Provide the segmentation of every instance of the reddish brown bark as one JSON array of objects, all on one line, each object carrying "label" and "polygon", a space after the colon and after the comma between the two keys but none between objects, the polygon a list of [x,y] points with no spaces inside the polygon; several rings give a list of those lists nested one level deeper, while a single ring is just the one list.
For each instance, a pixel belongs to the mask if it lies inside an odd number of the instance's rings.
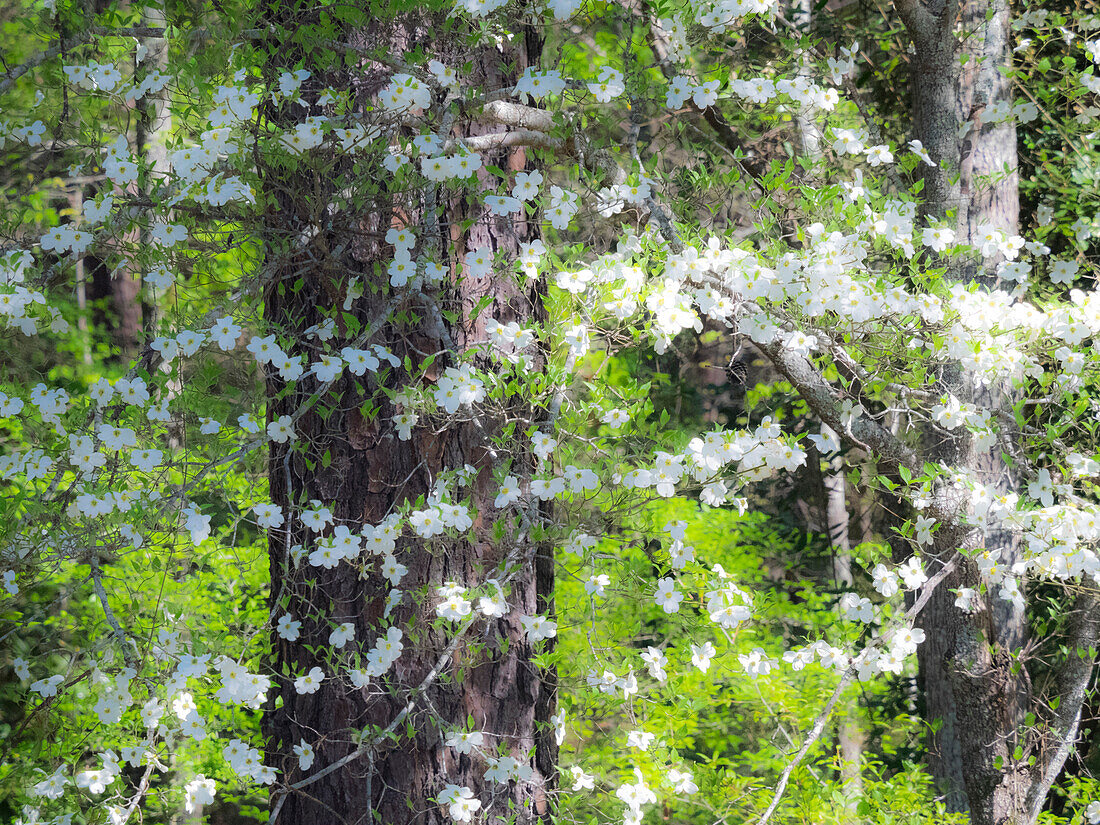
[{"label": "reddish brown bark", "polygon": [[[504,414],[484,411],[477,420],[435,432],[423,422],[406,442],[398,439],[392,420],[397,410],[385,391],[400,391],[410,377],[404,367],[358,379],[345,373],[324,397],[297,422],[297,445],[271,445],[270,480],[272,499],[285,509],[316,498],[331,508],[337,522],[355,531],[430,493],[441,472],[472,465],[477,472],[467,494],[476,516],[470,538],[415,539],[407,529],[395,554],[409,571],[401,585],[405,597],[388,618],[383,617],[390,587],[370,560],[362,574],[346,561],[331,570],[285,563],[288,536],[281,530],[271,533],[272,605],[276,616],[288,611],[304,623],[295,643],[272,636],[277,680],[265,717],[269,761],[292,783],[356,750],[357,732],[387,727],[415,695],[417,703],[392,740],[279,802],[278,825],[321,822],[450,823],[446,808],[433,801],[447,783],[469,786],[483,802],[482,814],[523,823],[549,819],[556,746],[545,724],[554,710],[554,677],[533,664],[534,651],[523,635],[518,615],[548,611],[554,571],[547,548],[520,540],[517,514],[493,510],[493,472],[507,456],[517,476],[531,471],[531,457],[520,449],[494,454],[487,440],[500,435],[506,419],[533,420],[539,414],[517,399],[508,403]],[[422,192],[399,192],[391,174],[378,167],[354,170],[347,159],[321,171],[267,169],[265,186],[279,204],[270,216],[266,318],[292,342],[289,352],[316,355],[316,345],[303,332],[324,319],[323,309],[342,306],[349,283],[359,277],[367,288],[349,311],[365,325],[378,320],[394,302],[384,265],[394,252],[381,240],[390,225],[411,224],[422,239],[429,234],[431,199]],[[487,245],[502,255],[515,255],[521,242],[537,237],[537,226],[485,214],[474,200],[442,201],[435,216],[442,236],[450,239],[451,282],[427,300],[410,292],[369,343],[382,344],[417,368],[425,355],[484,341],[484,321],[542,320],[542,294],[538,287],[520,284],[506,265],[481,278],[466,278],[460,262],[466,251]],[[537,53],[538,41],[459,52],[457,45],[428,41],[434,22],[406,18],[384,32],[380,21],[347,37],[367,48],[383,43],[425,46],[432,55],[450,55],[466,82],[494,89],[509,85]],[[505,619],[479,619],[426,691],[418,691],[452,636],[454,625],[434,618],[435,588],[449,581],[471,586],[481,584],[518,545],[520,561],[507,595],[513,610]],[[405,632],[404,652],[386,677],[359,691],[327,661],[329,632],[339,622],[355,623],[355,645],[365,653],[391,622]],[[485,751],[504,750],[532,769],[531,780],[501,785],[484,781],[485,760],[443,746],[445,733],[468,728],[485,732]],[[305,89],[307,99],[323,86],[354,89],[357,109],[364,112],[393,70],[365,62],[358,68],[316,73]],[[268,417],[293,413],[318,386],[313,376],[303,377],[292,391],[268,371]],[[320,665],[328,677],[317,693],[298,696],[292,678]],[[364,198],[354,214],[333,206],[344,175]],[[313,743],[318,757],[312,771],[301,772],[290,749],[302,739]],[[485,161],[503,168],[523,163],[522,155],[486,156]],[[458,360],[452,352],[439,357],[428,374],[433,377]],[[342,322],[332,344],[335,351],[355,337]],[[305,543],[308,537],[298,524],[290,533],[289,544]],[[323,226],[303,248],[293,248],[319,222]],[[474,123],[456,134],[477,133]]]}]

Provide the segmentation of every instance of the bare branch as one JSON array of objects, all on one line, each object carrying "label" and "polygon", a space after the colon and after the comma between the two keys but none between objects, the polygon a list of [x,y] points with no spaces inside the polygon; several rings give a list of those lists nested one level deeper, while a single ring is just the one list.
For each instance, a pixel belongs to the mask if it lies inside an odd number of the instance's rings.
[{"label": "bare branch", "polygon": [[485,105],[482,111],[483,119],[502,125],[523,129],[531,129],[542,132],[551,132],[555,125],[554,116],[550,111],[503,100],[492,100]]},{"label": "bare branch", "polygon": [[123,812],[122,816],[114,821],[119,825],[125,825],[130,819],[147,792],[150,785],[153,771],[157,763],[155,756],[149,754],[149,762],[136,791],[129,804]]},{"label": "bare branch", "polygon": [[89,549],[88,555],[94,589],[104,612],[106,620],[110,626],[128,667],[136,667],[137,663],[134,653],[130,646],[130,640],[118,621],[110,607],[107,594],[102,582],[102,575],[95,547]]},{"label": "bare branch", "polygon": [[[822,710],[817,717],[807,737],[793,758],[784,769],[778,781],[770,804],[755,825],[766,825],[778,807],[792,774],[822,734],[827,723],[844,690],[852,681],[858,671],[858,664],[853,661],[845,670],[839,682]],[[911,626],[913,621],[930,599],[935,589],[955,568],[955,561],[950,561],[924,585],[920,597],[904,616],[904,621],[907,626]],[[870,650],[882,644],[887,637],[883,635],[871,641],[865,649]]]},{"label": "bare branch", "polygon": [[846,435],[859,446],[870,451],[876,457],[897,468],[903,467],[916,472],[923,472],[923,462],[917,453],[876,422],[861,416],[847,423],[834,388],[808,359],[777,341],[758,346],[792,384],[821,420],[838,433]]},{"label": "bare branch", "polygon": [[136,37],[155,38],[164,36],[165,28],[131,27],[116,29],[101,27],[94,27],[86,31],[60,41],[49,48],[35,54],[19,65],[8,71],[3,80],[0,80],[0,95],[6,93],[20,77],[42,64],[58,56],[63,52],[84,44],[98,37]]},{"label": "bare branch", "polygon": [[1026,805],[1029,822],[1037,819],[1049,790],[1069,755],[1077,736],[1081,712],[1095,664],[1095,648],[1100,637],[1100,591],[1090,586],[1077,600],[1068,638],[1069,656],[1058,674],[1058,704],[1049,722],[1049,727],[1039,735],[1043,747],[1039,751],[1047,756],[1038,765],[1039,774],[1034,780],[1027,794]]},{"label": "bare branch", "polygon": [[[565,142],[542,131],[526,129],[518,129],[513,131],[473,136],[462,139],[461,143],[473,152],[484,152],[496,149],[520,146],[528,146],[557,151],[564,147]],[[452,148],[455,142],[449,142],[445,150]]]}]

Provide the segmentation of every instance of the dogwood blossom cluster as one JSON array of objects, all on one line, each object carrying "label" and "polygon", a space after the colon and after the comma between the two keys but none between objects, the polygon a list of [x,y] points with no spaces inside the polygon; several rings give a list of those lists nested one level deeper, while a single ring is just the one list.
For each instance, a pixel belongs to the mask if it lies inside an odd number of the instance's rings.
[{"label": "dogwood blossom cluster", "polygon": [[524,363],[530,368],[533,363],[532,355],[523,352],[535,342],[536,334],[534,330],[521,328],[517,322],[513,321],[503,325],[495,319],[489,319],[486,325],[486,331],[489,343],[495,351],[512,363]]}]

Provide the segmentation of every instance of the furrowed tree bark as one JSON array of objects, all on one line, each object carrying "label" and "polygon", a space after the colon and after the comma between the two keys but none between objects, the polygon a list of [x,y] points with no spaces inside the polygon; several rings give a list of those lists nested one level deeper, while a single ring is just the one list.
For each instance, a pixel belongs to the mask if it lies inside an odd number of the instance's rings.
[{"label": "furrowed tree bark", "polygon": [[[461,263],[466,252],[487,245],[502,259],[515,256],[521,242],[536,239],[539,228],[525,219],[493,217],[471,198],[453,198],[438,188],[412,189],[379,166],[388,141],[383,138],[357,161],[335,158],[325,167],[266,168],[264,188],[270,195],[265,318],[291,338],[292,350],[316,360],[317,344],[305,332],[341,306],[371,333],[362,347],[383,343],[404,363],[358,379],[345,372],[297,422],[297,442],[272,446],[269,471],[272,500],[286,511],[316,499],[332,509],[336,522],[356,532],[431,494],[442,472],[473,466],[472,482],[452,500],[467,499],[474,517],[473,538],[418,539],[406,528],[394,554],[407,568],[401,600],[388,612],[389,584],[364,550],[361,569],[344,561],[330,571],[292,560],[291,548],[311,540],[299,521],[270,533],[272,616],[290,613],[303,622],[297,642],[271,636],[278,679],[264,717],[269,759],[291,785],[357,751],[359,736],[386,729],[413,702],[392,736],[299,790],[277,789],[271,799],[277,825],[451,823],[446,806],[434,801],[448,783],[471,788],[484,805],[477,815],[486,821],[549,822],[556,746],[547,722],[554,710],[554,673],[538,669],[518,617],[549,612],[554,570],[548,547],[534,542],[524,520],[541,514],[494,510],[494,470],[530,476],[532,456],[517,444],[540,412],[516,400],[436,431],[424,420],[402,441],[393,422],[399,393],[422,365],[430,383],[463,352],[486,340],[485,320],[529,322],[544,319],[542,286],[518,281],[511,266],[498,263],[490,275],[472,277]],[[410,13],[341,33],[361,53],[395,57],[418,48],[459,71],[462,82],[493,89],[511,86],[527,64],[537,59],[541,43],[533,36],[497,46],[466,46],[469,33],[441,20]],[[486,582],[511,555],[518,560],[506,594],[512,611],[502,619],[478,619],[434,674],[458,624],[435,618],[435,589],[448,581],[471,587]],[[302,89],[311,114],[333,114],[315,102],[321,88],[352,91],[354,113],[366,114],[394,70],[364,58],[355,67],[324,68],[296,46],[279,42],[273,52],[289,71],[303,66],[314,73]],[[341,621],[355,624],[355,650],[367,651],[391,623],[405,633],[403,653],[386,676],[359,690],[348,681],[346,667],[331,664],[328,634]],[[444,286],[400,293],[391,288],[385,266],[394,250],[383,240],[389,227],[411,226],[425,249],[450,269]],[[499,785],[484,779],[485,759],[443,746],[447,732],[483,731],[485,752],[509,754],[530,768],[530,778]],[[293,414],[319,386],[315,376],[305,376],[291,389],[270,368],[267,374],[268,418]],[[265,11],[276,32],[293,32],[310,15],[275,0]],[[524,169],[524,148],[487,152],[484,165]],[[327,676],[317,693],[297,695],[292,680],[318,665]],[[317,757],[312,770],[301,771],[291,748],[302,740],[313,744]],[[357,338],[344,313],[338,311],[333,351]],[[290,104],[270,111],[272,123],[290,125],[306,113]],[[484,134],[489,127],[456,121],[449,138]],[[515,425],[516,438],[494,448],[490,438],[503,438],[506,424]],[[496,188],[497,180],[482,169],[478,189]],[[349,286],[363,284],[362,298],[348,297]]]},{"label": "furrowed tree bark", "polygon": [[[1036,708],[1025,665],[1014,657],[1027,641],[1027,620],[1023,606],[1000,597],[998,583],[989,584],[982,610],[970,615],[954,606],[953,588],[981,586],[974,562],[961,558],[946,588],[939,589],[921,616],[927,640],[917,652],[927,718],[935,726],[929,754],[930,767],[951,812],[968,812],[973,825],[1034,823],[1050,783],[1040,790],[1045,755],[1034,769],[1025,762],[1038,733],[1024,728],[1026,712]],[[997,104],[1012,103],[1011,82],[1004,72],[1011,67],[1010,12],[1007,1],[898,0],[897,7],[913,42],[913,129],[938,166],[921,165],[924,181],[922,216],[954,226],[958,242],[980,247],[982,234],[989,228],[1016,235],[1019,213],[1015,120],[988,116]],[[1021,489],[1020,472],[1003,458],[1013,434],[1001,426],[1000,441],[991,449],[977,450],[969,440],[927,430],[922,439],[932,459],[964,469],[998,495]],[[979,548],[997,554],[1006,572],[1022,556],[1019,536],[999,530],[940,529],[929,554],[931,575],[962,551],[969,556]],[[1009,386],[982,382],[965,368],[941,372],[940,386],[963,400],[995,412],[1012,410],[1013,394]],[[953,280],[996,289],[995,260],[974,258],[950,260],[948,274]],[[939,509],[965,509],[966,503],[943,491]],[[1063,689],[1062,701],[1077,702],[1070,719],[1079,711],[1081,699],[1073,690]],[[1066,736],[1075,723],[1064,721],[1059,727]],[[1073,659],[1080,671],[1083,658]],[[1017,745],[1025,755],[1016,759]]]}]

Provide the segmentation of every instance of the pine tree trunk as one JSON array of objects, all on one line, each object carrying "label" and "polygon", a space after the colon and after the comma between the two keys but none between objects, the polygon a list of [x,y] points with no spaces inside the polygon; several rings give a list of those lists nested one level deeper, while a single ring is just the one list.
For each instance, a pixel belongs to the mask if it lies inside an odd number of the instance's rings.
[{"label": "pine tree trunk", "polygon": [[[554,676],[536,666],[518,616],[548,612],[554,576],[549,549],[524,537],[515,511],[495,510],[493,473],[509,457],[513,475],[530,475],[532,457],[510,441],[497,454],[489,440],[501,436],[509,419],[520,434],[540,413],[518,400],[437,432],[423,421],[406,441],[396,436],[394,396],[411,378],[404,366],[358,379],[346,372],[297,423],[297,442],[272,446],[269,471],[272,500],[285,510],[318,499],[355,532],[430,494],[441,473],[471,465],[477,472],[467,490],[474,526],[465,538],[418,539],[406,528],[394,554],[407,568],[401,601],[388,613],[389,585],[369,558],[362,573],[346,561],[329,570],[291,561],[291,547],[309,541],[300,524],[270,533],[273,616],[288,612],[303,622],[297,642],[272,636],[278,679],[264,716],[269,760],[291,784],[356,751],[357,732],[384,729],[411,707],[392,737],[317,781],[272,799],[278,825],[315,825],[319,822],[451,823],[446,807],[434,801],[448,783],[470,787],[483,804],[480,816],[492,821],[549,822],[556,746],[546,723],[554,709]],[[507,263],[488,276],[470,277],[461,261],[467,251],[488,245],[501,257],[515,256],[520,243],[538,237],[536,224],[489,215],[476,202],[396,183],[376,152],[374,169],[353,171],[351,160],[334,158],[329,168],[267,169],[264,184],[279,205],[269,215],[265,317],[299,353],[317,353],[305,331],[345,304],[349,286],[357,280],[366,287],[347,312],[376,331],[367,344],[384,344],[417,374],[426,354],[443,353],[427,370],[429,382],[473,344],[486,341],[485,320],[529,322],[543,319],[541,287],[521,284]],[[408,15],[344,33],[361,56],[380,46],[395,57],[418,46],[458,70],[463,81],[491,90],[510,86],[528,63],[538,58],[538,40],[461,50],[461,31],[440,40],[441,21]],[[501,619],[479,619],[433,676],[456,626],[434,616],[435,589],[448,581],[475,587],[491,577],[509,553],[521,557],[506,594],[513,611]],[[398,292],[390,287],[385,267],[394,252],[382,239],[393,226],[411,226],[423,240],[437,227],[450,278],[440,290]],[[403,653],[386,676],[359,690],[330,661],[329,632],[342,621],[355,623],[355,648],[367,651],[391,623],[405,633]],[[314,73],[302,90],[309,102],[325,87],[353,91],[356,111],[365,113],[393,71],[364,57],[357,66],[323,69],[291,47],[277,51],[290,70],[303,64]],[[503,751],[530,768],[530,778],[497,785],[484,780],[485,760],[476,753],[462,756],[442,743],[448,732],[482,731],[485,752]],[[268,418],[294,413],[318,387],[315,377],[306,375],[290,391],[272,370],[267,371]],[[277,31],[290,32],[309,15],[275,3],[267,12]],[[318,665],[327,677],[316,694],[297,695],[292,680]],[[485,155],[485,165],[522,170],[526,161],[522,149]],[[301,772],[291,748],[304,738],[317,752],[314,768]],[[356,337],[339,311],[334,351]],[[274,122],[292,123],[306,112],[283,108],[271,113]],[[476,134],[485,128],[458,121],[450,137]],[[482,169],[479,188],[496,187],[497,179]],[[347,209],[346,186],[356,190],[358,209]],[[309,114],[331,114],[313,102]]]}]

